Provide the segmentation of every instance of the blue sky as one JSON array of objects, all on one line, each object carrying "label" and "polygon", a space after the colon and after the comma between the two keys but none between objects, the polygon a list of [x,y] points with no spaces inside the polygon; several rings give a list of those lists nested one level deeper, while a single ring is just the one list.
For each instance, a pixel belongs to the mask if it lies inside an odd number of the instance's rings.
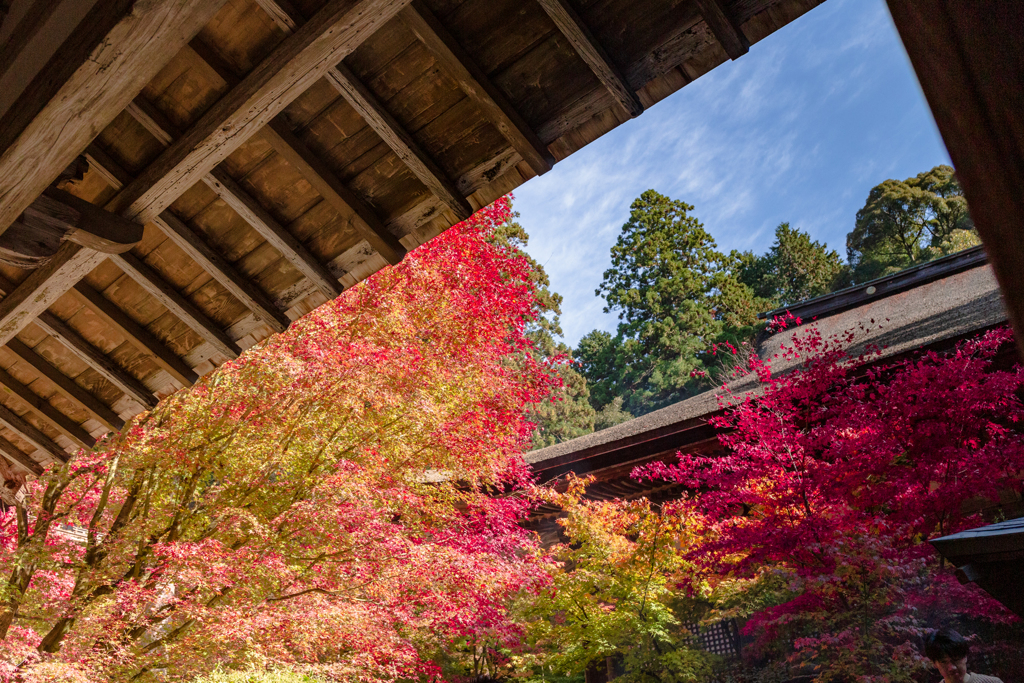
[{"label": "blue sky", "polygon": [[770,248],[775,226],[786,220],[845,255],[845,238],[871,187],[888,178],[905,179],[949,159],[882,0],[830,0],[752,47],[747,55],[721,66],[580,151],[517,190],[514,206],[531,238],[528,251],[547,268],[553,289],[564,296],[562,323],[566,342],[574,346],[583,335],[595,328],[615,331],[617,315],[602,313],[604,302],[593,294],[609,264],[609,251],[629,213],[630,202],[648,188],[695,205],[695,213],[723,249],[751,249],[760,254]]}]

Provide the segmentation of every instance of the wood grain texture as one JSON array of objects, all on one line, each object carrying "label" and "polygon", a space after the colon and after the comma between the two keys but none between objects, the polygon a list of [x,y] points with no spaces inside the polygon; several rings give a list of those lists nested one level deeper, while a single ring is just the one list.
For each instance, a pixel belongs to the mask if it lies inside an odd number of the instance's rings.
[{"label": "wood grain texture", "polygon": [[[417,178],[462,221],[473,213],[472,208],[445,173],[386,108],[373,93],[342,61],[327,70],[326,79],[373,130],[395,153]],[[294,7],[274,0],[257,0],[257,4],[271,17],[282,31],[291,34],[304,20]]]},{"label": "wood grain texture", "polygon": [[67,294],[77,300],[128,340],[133,346],[150,354],[156,363],[178,381],[187,386],[194,384],[198,379],[196,372],[148,330],[129,316],[113,302],[85,283],[81,281]]},{"label": "wood grain texture", "polygon": [[494,86],[483,71],[425,5],[419,2],[415,2],[398,14],[404,23],[431,52],[449,75],[454,78],[464,93],[476,103],[488,118],[538,175],[545,173],[553,166],[554,160],[547,148],[503,94]]},{"label": "wood grain texture", "polygon": [[129,217],[150,221],[234,150],[267,123],[313,83],[324,75],[331,64],[337,63],[405,5],[409,0],[331,0],[304,25],[284,41],[239,83],[215,104],[131,183],[124,188],[112,204],[113,210]]},{"label": "wood grain texture", "polygon": [[292,322],[253,282],[237,271],[235,267],[205,242],[199,235],[180,219],[169,211],[165,211],[152,220],[170,239],[204,270],[209,273],[261,320],[267,324],[276,332],[283,332]]},{"label": "wood grain texture", "polygon": [[238,357],[242,351],[237,344],[196,306],[151,268],[131,252],[110,257],[115,264],[141,286],[146,292],[209,343],[221,354],[230,359]]},{"label": "wood grain texture", "polygon": [[636,94],[604,48],[567,0],[537,0],[541,6],[573,47],[577,53],[586,63],[623,109],[631,117],[639,116],[644,109]]},{"label": "wood grain texture", "polygon": [[21,469],[38,476],[44,472],[44,468],[27,454],[25,453],[6,438],[0,436],[0,453],[10,461],[15,464]]},{"label": "wood grain texture", "polygon": [[0,121],[0,177],[5,180],[0,195],[0,232],[12,223],[17,217],[132,99],[178,50],[213,16],[225,0],[151,0],[147,1],[114,0],[99,3]]},{"label": "wood grain texture", "polygon": [[1020,351],[1024,352],[1024,198],[1020,190],[1024,183],[1024,67],[1024,4],[985,0],[969,3],[946,0],[888,0],[889,9],[952,159],[978,231],[982,239],[1002,292]]},{"label": "wood grain texture", "polygon": [[49,262],[34,271],[12,292],[0,300],[0,344],[6,343],[42,312],[92,270],[106,259],[108,255],[66,241]]},{"label": "wood grain texture", "polygon": [[733,60],[737,59],[749,51],[750,44],[739,25],[729,16],[721,0],[694,0],[703,18],[722,46],[728,56]]},{"label": "wood grain texture", "polygon": [[51,457],[62,463],[67,462],[70,458],[69,454],[55,442],[21,417],[0,403],[0,422],[15,432],[22,438]]},{"label": "wood grain texture", "polygon": [[56,367],[18,339],[12,339],[7,344],[7,349],[31,367],[36,372],[50,381],[63,396],[89,413],[108,428],[115,430],[119,430],[124,426],[124,422],[111,408],[63,373]]},{"label": "wood grain texture", "polygon": [[80,425],[59,411],[45,399],[39,396],[3,369],[0,369],[0,390],[5,390],[28,405],[38,418],[83,447],[90,448],[96,443],[95,439]]},{"label": "wood grain texture", "polygon": [[360,220],[355,222],[356,229],[385,260],[392,264],[400,262],[406,251],[396,237],[392,235],[376,213],[365,201],[338,179],[331,169],[321,160],[279,120],[274,120],[263,132],[263,136],[279,154],[292,166],[329,202],[337,207],[344,214],[355,213]]}]

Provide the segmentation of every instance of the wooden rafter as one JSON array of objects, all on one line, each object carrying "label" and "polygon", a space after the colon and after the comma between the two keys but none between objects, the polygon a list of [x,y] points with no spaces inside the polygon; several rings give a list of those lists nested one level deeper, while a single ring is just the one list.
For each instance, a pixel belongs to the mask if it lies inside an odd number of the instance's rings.
[{"label": "wooden rafter", "polygon": [[[279,223],[251,196],[221,169],[215,168],[201,179],[252,227],[330,299],[337,297],[343,290],[336,277],[308,251],[305,246]],[[182,134],[161,113],[140,95],[126,111],[162,144],[167,147]],[[196,261],[217,278],[233,283],[238,279],[230,272],[213,272],[213,262],[208,259]],[[194,39],[191,45],[193,49],[204,43]],[[257,307],[264,308],[265,301]],[[257,293],[256,303],[260,301]]]},{"label": "wooden rafter", "polygon": [[[159,274],[130,252],[111,256],[112,261],[174,315],[184,322],[219,352],[229,358],[235,358],[242,352],[235,342],[183,295],[163,279]],[[96,145],[92,143],[87,149],[85,154],[91,168],[101,175],[110,186],[116,189],[123,187],[129,179],[127,173],[112,159]]]},{"label": "wooden rafter", "polygon": [[372,247],[387,261],[392,264],[400,262],[406,251],[403,245],[390,232],[373,209],[358,195],[337,178],[327,165],[321,160],[278,118],[261,132],[277,153],[299,172],[324,198],[344,215],[353,212],[360,220],[353,222],[356,228]]},{"label": "wooden rafter", "polygon": [[695,0],[700,12],[706,23],[729,57],[734,60],[749,52],[750,43],[741,29],[732,18],[720,0]]},{"label": "wooden rafter", "polygon": [[212,276],[258,318],[267,324],[276,332],[282,332],[287,328],[291,321],[253,282],[240,273],[186,224],[169,211],[165,211],[152,220],[169,238],[193,260]]},{"label": "wooden rafter", "polygon": [[71,242],[65,242],[48,263],[36,269],[20,284],[0,301],[0,344],[6,343],[76,283],[106,259],[108,255]]},{"label": "wooden rafter", "polygon": [[111,260],[155,299],[209,343],[221,354],[229,358],[236,358],[242,351],[233,340],[190,301],[155,271],[132,253],[128,253],[112,256]]},{"label": "wooden rafter", "polygon": [[45,332],[59,341],[77,357],[126,394],[146,408],[156,407],[159,399],[140,381],[85,339],[71,326],[52,313],[44,311],[33,322]]},{"label": "wooden rafter", "polygon": [[629,85],[619,69],[611,59],[602,45],[594,36],[586,24],[567,0],[537,0],[541,6],[582,59],[586,62],[596,76],[630,117],[640,116],[644,108],[635,92]]},{"label": "wooden rafter", "polygon": [[[98,2],[59,49],[60,59],[51,59],[0,120],[0,178],[4,178],[4,192],[0,193],[0,232],[6,229],[53,180],[131,100],[144,86],[217,11],[225,0],[155,0],[141,4],[130,0]],[[113,73],[119,74],[115,80],[108,76]]]},{"label": "wooden rafter", "polygon": [[116,212],[150,221],[287,106],[313,83],[324,75],[331,64],[338,62],[406,4],[409,0],[331,0],[296,32],[286,39],[239,83],[232,88],[118,195],[112,202]]},{"label": "wooden rafter", "polygon": [[135,347],[148,353],[156,363],[175,379],[185,386],[190,386],[198,380],[198,374],[162,342],[103,295],[85,283],[81,282],[67,293],[123,336]]},{"label": "wooden rafter", "polygon": [[203,181],[229,206],[237,213],[319,289],[330,300],[342,294],[343,288],[336,277],[293,235],[282,225],[254,198],[246,192],[225,172],[218,168],[203,177]]},{"label": "wooden rafter", "polygon": [[124,422],[112,409],[75,382],[21,341],[17,339],[12,339],[7,344],[6,348],[53,384],[62,395],[91,414],[99,421],[110,429],[119,430],[124,426]]},{"label": "wooden rafter", "polygon": [[0,423],[6,426],[37,448],[63,463],[69,461],[69,454],[55,442],[21,417],[5,406],[0,403]]},{"label": "wooden rafter", "polygon": [[[326,79],[423,184],[461,221],[473,214],[472,208],[445,173],[376,97],[342,62],[327,71]],[[282,31],[290,34],[295,31],[304,19],[294,8],[280,3],[276,0],[256,0],[262,9],[268,13]]]},{"label": "wooden rafter", "polygon": [[538,175],[545,173],[554,165],[553,156],[503,94],[490,81],[482,70],[428,8],[417,0],[398,14],[401,20],[431,52],[445,71],[455,80],[463,91],[476,105]]},{"label": "wooden rafter", "polygon": [[86,448],[90,448],[97,442],[86,430],[58,410],[43,398],[39,396],[4,370],[0,369],[0,385],[28,405],[37,417],[62,433],[73,441]]},{"label": "wooden rafter", "polygon": [[20,449],[4,437],[0,436],[0,451],[8,460],[24,469],[32,474],[41,475],[44,471],[43,467]]}]

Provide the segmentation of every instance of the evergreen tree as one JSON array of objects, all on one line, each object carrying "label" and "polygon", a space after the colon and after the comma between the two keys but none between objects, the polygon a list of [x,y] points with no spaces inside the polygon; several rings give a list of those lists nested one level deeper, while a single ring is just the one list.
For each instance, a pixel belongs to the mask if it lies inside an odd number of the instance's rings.
[{"label": "evergreen tree", "polygon": [[880,277],[961,249],[979,243],[961,188],[950,166],[938,166],[905,181],[887,180],[872,188],[864,207],[857,213],[855,229],[847,235],[847,254],[854,282],[861,282]]},{"label": "evergreen tree", "polygon": [[776,227],[774,243],[766,254],[758,257],[751,252],[733,253],[739,264],[738,275],[740,281],[750,287],[757,297],[774,302],[772,307],[780,307],[822,295],[843,284],[842,279],[846,269],[839,254],[822,243],[811,239],[810,234],[791,227],[787,221]]},{"label": "evergreen tree", "polygon": [[751,337],[758,313],[770,307],[770,302],[756,296],[736,275],[739,264],[738,254],[722,254],[711,236],[691,213],[691,206],[648,189],[631,206],[631,214],[610,254],[612,263],[596,293],[607,301],[606,312],[618,311],[620,322],[616,337],[597,331],[582,339],[577,353],[592,392],[591,403],[599,410],[621,396],[625,410],[636,416],[683,399],[701,388],[693,377],[706,374],[704,355],[713,344],[724,341],[736,342]]}]

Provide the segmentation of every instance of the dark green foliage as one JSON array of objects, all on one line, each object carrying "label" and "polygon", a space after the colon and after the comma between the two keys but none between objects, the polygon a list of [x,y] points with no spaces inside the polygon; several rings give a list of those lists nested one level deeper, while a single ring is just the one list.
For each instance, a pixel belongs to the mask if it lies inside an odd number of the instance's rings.
[{"label": "dark green foliage", "polygon": [[751,288],[757,297],[775,302],[773,307],[780,307],[819,296],[833,290],[837,285],[842,286],[845,267],[839,254],[822,243],[812,240],[809,234],[791,227],[789,223],[781,223],[775,230],[775,241],[767,253],[762,256],[756,256],[750,252],[739,254],[733,252],[739,263],[739,280]]},{"label": "dark green foliage", "polygon": [[[591,407],[587,382],[573,366],[567,363],[559,366],[558,371],[564,383],[558,394],[531,409],[528,418],[538,426],[533,435],[533,449],[542,448],[590,433],[594,430],[595,410]],[[537,299],[536,318],[527,327],[527,337],[534,343],[534,352],[546,358],[561,356],[571,358],[571,349],[556,339],[562,335],[559,319],[562,296],[549,289],[550,281],[543,267],[524,251],[529,239],[528,233],[513,219],[496,231],[494,240],[520,252],[531,266],[531,283],[535,290]]]},{"label": "dark green foliage", "polygon": [[771,302],[756,296],[737,276],[739,256],[722,254],[711,236],[691,213],[694,207],[649,190],[631,204],[631,214],[611,252],[612,267],[607,270],[597,293],[607,300],[606,312],[618,311],[620,320],[616,337],[597,331],[582,339],[577,354],[591,389],[591,403],[599,410],[621,396],[625,410],[636,416],[683,399],[703,388],[694,377],[705,373],[704,355],[714,343],[751,338],[758,313],[769,308]]},{"label": "dark green foliage", "polygon": [[864,207],[857,213],[855,229],[847,235],[847,254],[853,282],[862,282],[889,274],[903,269],[979,243],[961,188],[950,166],[939,166],[903,181],[887,180],[872,188]]}]

